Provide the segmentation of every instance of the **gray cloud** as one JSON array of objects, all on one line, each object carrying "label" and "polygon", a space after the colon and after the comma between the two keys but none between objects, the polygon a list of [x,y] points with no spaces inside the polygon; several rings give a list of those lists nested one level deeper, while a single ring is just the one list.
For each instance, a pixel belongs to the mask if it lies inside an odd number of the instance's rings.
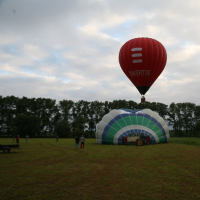
[{"label": "gray cloud", "polygon": [[146,94],[146,99],[149,101],[161,102],[167,104],[174,102],[192,102],[200,105],[199,86],[200,58],[199,60],[200,44],[199,27],[197,23],[200,18],[199,10],[200,6],[199,2],[194,0],[189,2],[185,1],[162,1],[155,0],[151,1],[144,0],[140,1],[133,1],[127,0],[119,1],[109,0],[111,1],[101,0],[95,1],[89,0],[83,1],[79,0],[71,1],[54,1],[48,0],[38,1],[8,0],[4,1],[0,0],[0,7],[0,94],[4,96],[11,95],[17,96],[38,97],[50,98],[58,100],[69,99],[76,101],[83,99],[88,101],[97,100],[101,101],[119,99],[133,100],[139,102],[140,96],[137,90],[125,75],[119,65],[118,58],[119,51],[122,45],[127,41],[136,37],[150,37],[158,40],[165,46],[168,55],[168,59],[166,67],[161,75]]}]

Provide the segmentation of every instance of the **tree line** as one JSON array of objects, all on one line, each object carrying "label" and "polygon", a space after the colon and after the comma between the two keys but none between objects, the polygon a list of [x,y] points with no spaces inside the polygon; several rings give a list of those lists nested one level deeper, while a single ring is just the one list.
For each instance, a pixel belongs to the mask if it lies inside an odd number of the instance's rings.
[{"label": "tree line", "polygon": [[131,100],[130,101],[124,100],[113,100],[112,102],[104,101],[106,102],[94,101],[91,102],[82,100],[75,102],[71,100],[61,100],[57,105],[56,100],[48,98],[29,98],[25,97],[19,98],[14,96],[0,97],[0,136],[11,137],[16,136],[18,133],[22,138],[27,134],[31,137],[54,137],[57,135],[60,137],[73,137],[76,135],[80,135],[84,134],[85,137],[95,137],[96,126],[101,120],[103,116],[113,109],[125,108],[134,110],[148,108],[156,112],[172,127],[171,136],[193,136],[200,137],[200,106],[193,103],[185,102],[187,103],[171,103],[169,106],[158,102],[149,102],[137,103]]}]

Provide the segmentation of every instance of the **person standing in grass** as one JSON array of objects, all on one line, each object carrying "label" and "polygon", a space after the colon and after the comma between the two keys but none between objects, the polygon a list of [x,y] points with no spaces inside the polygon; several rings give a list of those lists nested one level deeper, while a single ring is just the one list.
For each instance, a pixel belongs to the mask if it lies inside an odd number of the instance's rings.
[{"label": "person standing in grass", "polygon": [[75,141],[75,150],[77,148],[78,150],[79,146],[79,138],[80,137],[76,136]]},{"label": "person standing in grass", "polygon": [[28,143],[28,140],[29,136],[30,135],[26,134],[26,143]]},{"label": "person standing in grass", "polygon": [[125,140],[125,145],[129,144],[127,142],[128,137],[126,135]]},{"label": "person standing in grass", "polygon": [[84,148],[85,139],[83,135],[82,136],[80,139],[81,142],[80,149],[83,148]]},{"label": "person standing in grass", "polygon": [[148,135],[147,140],[147,144],[150,144],[150,137]]},{"label": "person standing in grass", "polygon": [[56,141],[58,142],[58,134],[56,137]]},{"label": "person standing in grass", "polygon": [[19,135],[17,135],[16,142],[19,143],[19,139],[20,139]]},{"label": "person standing in grass", "polygon": [[125,143],[125,136],[122,136],[122,145],[126,144]]}]

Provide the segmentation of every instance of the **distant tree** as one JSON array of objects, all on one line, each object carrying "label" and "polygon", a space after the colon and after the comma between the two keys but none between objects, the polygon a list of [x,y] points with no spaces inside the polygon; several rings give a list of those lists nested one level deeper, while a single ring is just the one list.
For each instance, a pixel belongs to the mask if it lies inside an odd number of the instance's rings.
[{"label": "distant tree", "polygon": [[[137,103],[131,100],[114,100],[111,102],[106,101],[104,102],[94,101],[90,102],[82,100],[75,102],[71,100],[63,100],[56,104],[56,100],[43,98],[30,98],[24,97],[20,98],[12,96],[4,97],[0,96],[0,135],[7,134],[8,137],[15,133],[15,130],[19,131],[23,135],[27,132],[33,136],[39,135],[40,136],[46,136],[47,132],[51,135],[55,132],[55,128],[58,132],[58,127],[62,127],[68,123],[67,127],[70,127],[70,134],[74,133],[87,135],[87,137],[93,137],[95,133],[97,125],[105,115],[114,109],[126,108],[127,109],[150,109],[158,113],[165,120],[167,120],[169,125],[173,127],[173,134],[179,136],[190,136],[194,135],[194,130],[197,130],[198,124],[200,120],[200,105],[196,105],[188,102],[184,103],[172,103],[168,106],[162,103],[156,102],[151,102]],[[69,137],[65,132],[63,136]]]},{"label": "distant tree", "polygon": [[52,132],[53,134],[57,123],[62,119],[61,117],[61,113],[59,111],[58,106],[55,106],[54,109],[54,113],[51,118],[49,128],[48,129],[51,136],[52,134]]},{"label": "distant tree", "polygon": [[77,124],[82,127],[82,134],[84,134],[85,128],[86,127],[88,126],[89,118],[89,108],[90,102],[84,101],[82,100],[77,102],[73,105],[72,110],[72,120],[73,118],[72,124],[72,128],[75,136],[75,129],[77,128]]},{"label": "distant tree", "polygon": [[105,115],[109,113],[112,109],[113,106],[111,105],[113,104],[107,101],[105,101],[104,104],[103,108],[104,107],[103,109],[104,111],[103,115]]},{"label": "distant tree", "polygon": [[193,129],[193,136],[200,137],[200,121],[198,121],[194,124]]},{"label": "distant tree", "polygon": [[168,106],[164,104],[156,102],[150,102],[146,101],[148,102],[143,102],[138,104],[137,108],[140,109],[146,109],[144,108],[151,109],[153,111],[157,112],[165,121],[167,116],[168,110]]},{"label": "distant tree", "polygon": [[16,110],[16,104],[18,100],[19,99],[13,96],[9,96],[2,98],[0,95],[0,132],[4,131],[5,133],[6,131],[8,138],[11,134],[12,130],[12,126],[14,125],[14,121],[17,113]]},{"label": "distant tree", "polygon": [[69,100],[62,100],[64,101],[59,101],[59,102],[58,106],[61,113],[61,116],[63,120],[70,120],[72,117],[72,110],[74,103],[73,101]]},{"label": "distant tree", "polygon": [[162,117],[165,121],[167,116],[168,110],[168,106],[162,103],[158,103],[157,101],[156,109],[157,107],[157,111],[161,117]]},{"label": "distant tree", "polygon": [[128,108],[128,103],[125,99],[123,100],[114,100],[111,102],[110,103],[110,108],[113,109]]},{"label": "distant tree", "polygon": [[20,114],[16,117],[15,124],[15,125],[17,129],[17,135],[18,133],[21,137],[25,137],[26,133],[27,134],[31,137],[36,137],[34,136],[38,135],[40,128],[40,118],[35,115]]},{"label": "distant tree", "polygon": [[[177,108],[175,103],[171,103],[168,109],[168,116],[167,120],[169,125],[172,126],[173,126],[174,132],[175,130],[175,134],[176,136],[178,129],[179,131],[179,120],[177,116]],[[179,137],[181,136],[179,133]]]},{"label": "distant tree", "polygon": [[88,126],[89,119],[90,105],[91,103],[87,101],[84,101],[83,104],[82,111],[80,119],[77,120],[82,121],[83,130],[83,134],[85,134],[85,128],[89,127]]},{"label": "distant tree", "polygon": [[42,131],[44,137],[46,137],[47,129],[50,133],[53,132],[56,121],[55,118],[55,116],[58,121],[60,116],[59,113],[57,112],[59,112],[58,108],[56,104],[56,100],[54,100],[49,98],[47,99],[43,98],[39,98],[34,102],[35,106],[35,109],[31,111],[34,113],[40,118],[40,135]]},{"label": "distant tree", "polygon": [[70,138],[71,136],[71,127],[69,121],[65,120],[63,120],[58,122],[57,122],[55,127],[55,131],[56,135],[58,135],[60,137],[65,137]]},{"label": "distant tree", "polygon": [[187,102],[185,103],[180,103],[176,104],[180,107],[181,115],[181,117],[182,125],[185,131],[185,136],[188,137],[186,136],[191,136],[194,123],[194,113],[196,105],[192,103]]},{"label": "distant tree", "polygon": [[137,109],[138,104],[135,102],[131,100],[129,101],[128,102],[128,108],[133,110]]},{"label": "distant tree", "polygon": [[200,121],[200,106],[198,105],[199,106],[195,106],[194,113],[194,119],[193,117],[194,123],[195,123],[199,121]]},{"label": "distant tree", "polygon": [[146,102],[142,102],[137,105],[137,109],[145,109],[146,108],[151,109],[151,103],[147,101]]},{"label": "distant tree", "polygon": [[84,117],[80,116],[76,118],[71,124],[71,125],[73,132],[73,137],[74,137],[78,135],[81,136],[79,135],[84,135],[85,129],[86,128],[88,128],[88,126],[85,122],[85,121]]},{"label": "distant tree", "polygon": [[88,116],[89,114],[88,120],[89,118],[88,125],[89,125],[88,130],[89,133],[88,134],[92,136],[90,137],[93,137],[96,131],[96,127],[99,122],[100,122],[104,115],[104,103],[98,101],[94,101],[90,103],[89,107]]}]

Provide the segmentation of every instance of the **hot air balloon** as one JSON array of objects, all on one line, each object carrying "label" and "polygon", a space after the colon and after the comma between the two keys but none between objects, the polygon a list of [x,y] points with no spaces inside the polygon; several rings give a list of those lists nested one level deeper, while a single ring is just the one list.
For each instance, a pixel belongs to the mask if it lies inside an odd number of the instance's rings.
[{"label": "hot air balloon", "polygon": [[131,140],[138,137],[140,138],[150,138],[151,144],[164,143],[168,142],[170,138],[169,131],[168,127],[162,117],[161,117],[155,112],[149,109],[136,110],[126,109],[113,109],[109,113],[105,115],[99,123],[95,135],[96,139],[96,143],[101,144],[116,144],[120,145],[123,141],[123,137],[127,137],[131,145]]},{"label": "hot air balloon", "polygon": [[[119,54],[119,62],[122,69],[126,75],[131,81],[133,83],[140,93],[142,95],[145,95],[145,94],[149,89],[158,77],[162,72],[165,67],[167,60],[167,55],[166,51],[164,47],[161,43],[154,39],[148,38],[136,38],[128,41],[121,47]],[[145,99],[144,96],[143,96],[142,100],[144,103]]]}]

